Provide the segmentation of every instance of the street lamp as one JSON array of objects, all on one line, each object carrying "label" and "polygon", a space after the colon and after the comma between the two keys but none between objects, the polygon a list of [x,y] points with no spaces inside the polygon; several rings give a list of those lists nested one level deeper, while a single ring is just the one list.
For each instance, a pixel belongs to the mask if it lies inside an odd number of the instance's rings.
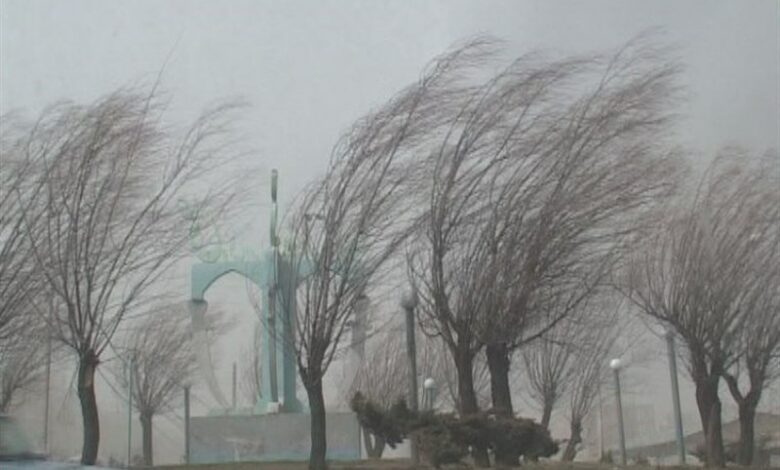
[{"label": "street lamp", "polygon": [[[409,405],[410,409],[414,412],[418,411],[417,371],[416,364],[416,350],[414,326],[415,316],[415,309],[420,301],[416,290],[413,285],[409,290],[405,292],[402,296],[400,304],[405,313],[406,333],[407,352],[409,363],[409,385],[408,383]],[[412,462],[416,465],[419,461],[415,439],[410,438],[410,451]]]},{"label": "street lamp", "polygon": [[624,424],[621,398],[620,375],[620,370],[623,365],[621,360],[617,358],[611,360],[609,366],[613,370],[615,383],[616,403],[616,408],[618,420],[620,449],[621,451],[621,462],[623,466],[627,466],[627,459],[625,443],[625,439]]},{"label": "street lamp", "polygon": [[676,362],[676,354],[674,342],[674,332],[671,330],[666,330],[664,335],[666,339],[668,353],[672,392],[675,424],[676,438],[679,456],[679,462],[682,466],[686,463],[685,458],[685,451],[683,427],[682,423],[679,390],[678,378]]},{"label": "street lamp", "polygon": [[424,410],[428,411],[433,410],[434,406],[435,399],[436,393],[436,385],[434,379],[429,377],[424,380],[423,385],[423,406]]}]

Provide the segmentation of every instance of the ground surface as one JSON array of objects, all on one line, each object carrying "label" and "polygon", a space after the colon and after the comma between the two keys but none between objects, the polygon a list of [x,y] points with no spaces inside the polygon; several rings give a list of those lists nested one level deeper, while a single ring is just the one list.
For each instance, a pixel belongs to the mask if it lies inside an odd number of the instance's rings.
[{"label": "ground surface", "polygon": [[[175,465],[156,467],[162,470],[307,470],[307,462],[238,462],[236,463],[190,465]],[[408,460],[394,460],[388,459],[377,461],[342,462],[332,462],[330,466],[331,470],[400,470],[429,469],[430,467],[423,466],[415,467],[410,464]],[[533,465],[527,465],[522,468],[526,470],[616,470],[622,468],[614,465],[601,465],[593,463],[573,463],[567,464],[559,462],[550,462]],[[702,467],[691,466],[685,467],[670,466],[661,468],[665,470],[692,470],[701,469]],[[657,468],[653,466],[629,466],[629,470],[653,470]],[[444,466],[446,470],[453,469],[466,470],[472,468],[465,465]]]}]

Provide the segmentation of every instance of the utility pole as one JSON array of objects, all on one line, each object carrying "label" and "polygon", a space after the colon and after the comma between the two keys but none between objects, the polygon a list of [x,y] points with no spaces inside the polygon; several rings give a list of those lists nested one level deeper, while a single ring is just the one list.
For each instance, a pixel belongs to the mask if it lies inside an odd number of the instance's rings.
[{"label": "utility pole", "polygon": [[622,405],[620,381],[620,370],[622,366],[620,359],[614,359],[609,363],[614,372],[616,400],[616,408],[618,420],[619,434],[619,439],[621,454],[621,462],[624,467],[627,465],[627,459],[625,439],[624,425]]},{"label": "utility pole", "polygon": [[45,453],[49,454],[49,426],[50,404],[51,373],[51,365],[52,345],[51,332],[48,332],[47,337],[47,349],[46,368],[45,391],[44,416],[43,443]]},{"label": "utility pole", "polygon": [[[407,352],[409,363],[409,405],[412,412],[418,411],[417,369],[416,364],[416,354],[415,331],[414,325],[415,321],[415,309],[418,303],[417,291],[413,288],[401,298],[401,305],[405,312],[406,334]],[[419,459],[416,440],[410,436],[410,451],[412,463],[415,465],[419,463]]]},{"label": "utility pole", "polygon": [[597,389],[599,404],[599,447],[600,451],[599,456],[599,462],[603,461],[605,451],[604,444],[604,430],[603,401],[601,391],[601,378],[597,383]]},{"label": "utility pole", "polygon": [[127,432],[127,466],[131,467],[131,456],[132,434],[132,401],[133,389],[134,367],[135,358],[134,353],[130,358],[128,368],[128,392],[127,403],[128,409]]},{"label": "utility pole", "polygon": [[671,381],[676,437],[680,465],[685,465],[686,461],[683,426],[682,422],[678,378],[676,362],[676,354],[674,342],[674,334],[672,330],[667,330],[665,336],[667,343]]},{"label": "utility pole", "polygon": [[233,362],[232,373],[232,408],[235,412],[237,404],[236,402],[237,374],[237,366],[236,362]]},{"label": "utility pole", "polygon": [[184,391],[184,415],[184,423],[185,427],[184,431],[185,449],[185,463],[188,464],[190,463],[190,386],[185,384]]}]

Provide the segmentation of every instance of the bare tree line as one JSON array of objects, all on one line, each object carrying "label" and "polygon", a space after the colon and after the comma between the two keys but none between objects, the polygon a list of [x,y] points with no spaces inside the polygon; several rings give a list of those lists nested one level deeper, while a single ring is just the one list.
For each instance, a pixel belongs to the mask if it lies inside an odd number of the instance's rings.
[{"label": "bare tree line", "polygon": [[[556,59],[537,53],[523,55],[491,75],[503,52],[498,41],[482,37],[460,45],[432,61],[420,79],[356,122],[334,146],[326,173],[303,190],[285,224],[287,240],[280,248],[279,277],[296,289],[277,293],[293,316],[282,343],[294,355],[311,411],[311,469],[326,469],[325,407],[321,380],[345,343],[359,302],[402,271],[419,293],[418,328],[429,338],[423,351],[451,392],[458,415],[467,416],[489,407],[479,400],[480,382],[488,388],[492,413],[514,416],[510,371],[523,363],[530,388],[543,405],[542,422],[547,426],[554,406],[567,396],[571,434],[564,458],[574,458],[582,427],[604,373],[605,358],[614,353],[617,321],[599,300],[615,295],[615,288],[647,317],[672,329],[683,342],[707,444],[707,464],[724,466],[718,386],[723,378],[738,405],[742,424],[739,463],[750,464],[753,452],[753,420],[762,392],[780,372],[780,281],[777,154],[750,159],[729,148],[706,173],[692,195],[680,190],[685,167],[672,137],[680,64],[651,38],[640,36],[611,53]],[[11,363],[22,331],[43,329],[78,358],[77,386],[84,426],[83,463],[94,464],[98,451],[99,425],[93,375],[115,339],[138,355],[136,399],[143,422],[167,405],[173,385],[189,373],[192,361],[174,314],[154,317],[121,335],[129,313],[161,303],[154,284],[184,256],[192,213],[205,226],[235,207],[236,180],[209,174],[233,155],[227,133],[233,107],[221,105],[206,112],[179,136],[163,124],[163,104],[156,94],[122,90],[87,106],[63,104],[47,109],[36,122],[4,118],[0,175],[0,362]],[[384,373],[402,367],[395,342],[386,342],[370,357]],[[358,386],[390,392],[386,376],[361,373]],[[487,449],[476,447],[471,455],[478,466],[490,465]],[[167,369],[155,368],[166,353],[172,357]],[[499,454],[496,463],[515,464]],[[7,383],[29,383],[17,377]]]},{"label": "bare tree line", "polygon": [[[753,418],[761,392],[776,375],[780,345],[778,325],[778,232],[780,191],[778,186],[776,154],[760,159],[749,159],[733,148],[724,151],[707,170],[694,192],[670,208],[668,217],[643,249],[636,254],[629,275],[627,295],[643,312],[671,329],[685,345],[688,370],[696,388],[696,400],[706,438],[707,463],[713,466],[725,466],[721,419],[720,382],[724,377],[739,407],[741,427],[739,463],[751,464],[753,451]],[[737,378],[747,371],[748,392],[743,392]]]},{"label": "bare tree line", "polygon": [[[757,394],[741,390],[737,373],[772,376],[777,355],[774,334],[765,334],[762,348],[745,340],[745,311],[762,312],[751,319],[768,321],[770,333],[776,306],[775,253],[777,246],[775,215],[766,209],[776,196],[775,160],[766,159],[762,179],[743,184],[733,180],[734,172],[710,187],[707,212],[696,206],[695,214],[709,213],[707,223],[732,228],[719,247],[727,256],[711,254],[706,258],[721,267],[704,276],[700,262],[673,267],[687,257],[669,253],[655,269],[657,256],[637,258],[682,224],[665,217],[685,202],[682,183],[687,167],[672,138],[680,65],[667,50],[640,36],[613,53],[556,60],[534,53],[522,57],[486,80],[467,68],[452,81],[450,94],[439,125],[414,142],[415,160],[401,160],[407,211],[392,221],[404,240],[381,254],[381,262],[392,266],[401,254],[410,280],[420,294],[418,318],[421,331],[445,344],[457,372],[457,410],[461,416],[480,411],[474,387],[474,360],[483,351],[488,362],[492,412],[513,415],[509,375],[515,350],[528,351],[528,346],[547,348],[540,373],[553,373],[562,390],[551,392],[556,399],[568,388],[571,435],[565,457],[573,459],[584,421],[604,374],[605,359],[614,353],[617,331],[612,323],[599,321],[607,313],[590,307],[596,298],[624,293],[644,313],[676,328],[687,344],[690,336],[666,316],[673,309],[657,306],[652,302],[683,301],[682,315],[693,318],[701,354],[690,354],[690,367],[710,448],[709,464],[724,465],[716,449],[720,425],[715,383],[725,377],[746,416]],[[469,57],[468,65],[494,63],[500,48],[492,41],[482,39],[467,43],[447,58]],[[663,276],[645,288],[686,289],[686,282],[696,286],[693,298],[668,297],[665,290],[641,296],[641,274]],[[584,336],[555,340],[556,331],[572,328],[571,317],[576,317]],[[588,347],[568,366],[565,350],[578,341]],[[338,180],[351,187],[328,192],[347,196],[369,178],[357,181]],[[331,253],[350,252],[350,244],[332,238]],[[489,464],[486,449],[475,448],[472,455],[478,465]],[[334,267],[327,276],[312,273],[319,283],[331,276],[343,279]],[[561,358],[551,354],[558,340],[565,344]],[[381,112],[395,113],[398,101],[393,100]],[[736,346],[727,348],[716,346],[721,337]],[[752,198],[741,199],[748,186],[756,192]],[[323,195],[325,184],[306,194]],[[362,279],[372,280],[373,265]],[[761,387],[761,380],[742,379]],[[327,179],[338,178],[335,168]],[[712,190],[728,186],[720,195]],[[723,214],[732,220],[715,220]]]},{"label": "bare tree line", "polygon": [[[121,90],[86,106],[63,103],[46,109],[35,122],[9,117],[4,120],[2,156],[3,178],[15,183],[3,186],[3,248],[1,288],[13,294],[1,302],[2,324],[9,315],[28,316],[30,311],[45,312],[45,298],[53,296],[57,308],[40,318],[53,338],[74,353],[78,363],[77,389],[82,411],[84,433],[82,463],[95,464],[100,434],[94,383],[96,368],[127,314],[156,299],[160,290],[154,287],[163,274],[186,254],[187,235],[186,222],[193,212],[205,223],[212,223],[234,203],[232,181],[210,177],[209,172],[236,155],[231,143],[225,139],[234,106],[219,105],[201,115],[191,127],[178,134],[164,121],[164,103],[155,91]],[[179,204],[187,198],[191,204]]]}]

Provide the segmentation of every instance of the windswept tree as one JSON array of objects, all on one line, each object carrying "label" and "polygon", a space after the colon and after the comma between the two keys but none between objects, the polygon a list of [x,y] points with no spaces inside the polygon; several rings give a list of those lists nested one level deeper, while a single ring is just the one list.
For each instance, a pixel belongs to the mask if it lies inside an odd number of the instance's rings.
[{"label": "windswept tree", "polygon": [[[145,466],[153,466],[153,417],[172,411],[176,403],[180,401],[183,388],[194,376],[197,365],[190,318],[183,305],[165,304],[161,307],[150,309],[143,313],[139,320],[128,321],[130,329],[118,339],[116,350],[120,355],[114,363],[111,371],[122,390],[131,390],[133,407],[138,412],[142,431],[143,462]],[[211,328],[214,333],[218,333],[215,328]]]},{"label": "windswept tree", "polygon": [[[424,329],[442,337],[450,349],[459,373],[460,414],[477,412],[471,374],[473,358],[484,345],[490,370],[493,410],[509,415],[513,414],[509,376],[512,351],[546,332],[588,298],[608,273],[655,201],[666,196],[674,185],[675,158],[665,145],[664,132],[668,130],[668,109],[674,97],[677,64],[665,60],[661,50],[639,38],[612,55],[551,60],[537,54],[524,55],[484,83],[473,87],[449,130],[430,153],[431,185],[426,197],[427,213],[419,231],[410,270],[421,293]],[[477,463],[487,464],[485,452],[478,452]]]},{"label": "windswept tree", "polygon": [[[458,383],[458,411],[461,416],[475,414],[479,408],[474,388],[473,361],[485,343],[479,334],[480,321],[488,303],[502,296],[494,291],[503,291],[499,271],[497,243],[512,227],[501,223],[512,195],[533,190],[518,184],[521,180],[510,181],[520,167],[521,154],[549,145],[546,134],[538,130],[544,126],[549,105],[547,93],[577,69],[577,63],[538,64],[533,56],[521,58],[484,84],[473,85],[462,92],[466,96],[447,131],[430,151],[429,171],[432,181],[425,197],[426,213],[409,257],[410,276],[419,289],[421,301],[420,311],[421,325],[426,334],[439,337],[447,346],[457,369]],[[486,448],[475,448],[473,455],[478,465],[485,466],[488,462]],[[495,45],[487,42],[481,50],[483,61],[496,54]]]},{"label": "windswept tree", "polygon": [[696,400],[705,436],[706,462],[709,466],[722,467],[725,463],[721,425],[721,401],[718,392],[721,378],[735,367],[745,352],[741,346],[750,316],[769,314],[766,310],[774,301],[761,294],[762,290],[772,290],[772,284],[776,278],[778,211],[776,177],[771,171],[746,158],[736,158],[733,149],[726,149],[709,167],[693,194],[669,210],[670,217],[636,256],[628,275],[626,293],[641,311],[673,330],[685,346],[688,369],[696,389]]},{"label": "windswept tree", "polygon": [[573,366],[581,352],[580,345],[575,336],[583,332],[578,325],[567,322],[562,322],[539,339],[523,348],[521,356],[524,368],[527,394],[529,399],[541,409],[540,425],[549,430],[550,421],[555,407],[566,394],[576,372]]},{"label": "windswept tree", "polygon": [[[752,465],[755,451],[755,417],[757,408],[764,393],[780,375],[780,295],[778,291],[780,279],[776,273],[766,276],[773,279],[772,284],[766,284],[763,293],[757,293],[762,297],[747,316],[740,340],[741,353],[738,362],[725,372],[723,376],[732,397],[737,404],[740,426],[740,431],[736,459],[738,464],[746,466]],[[775,253],[774,261],[779,266],[780,261]]]},{"label": "windswept tree", "polygon": [[472,64],[475,57],[471,47],[467,46],[436,59],[417,82],[403,90],[383,106],[358,121],[336,144],[326,174],[303,193],[288,224],[290,236],[289,249],[292,259],[292,270],[298,281],[297,293],[282,293],[283,302],[294,303],[297,311],[294,338],[281,339],[295,352],[300,376],[308,397],[311,414],[311,442],[310,469],[323,469],[326,465],[325,411],[322,390],[322,379],[348,331],[360,299],[380,281],[403,242],[407,239],[415,215],[409,211],[409,194],[419,186],[422,175],[412,159],[426,148],[422,145],[443,130],[452,117],[452,102],[461,98],[456,83],[464,67]]},{"label": "windswept tree", "polygon": [[[428,337],[424,335],[417,335],[421,336],[418,341],[418,365],[419,379],[423,381],[428,378],[433,378],[436,389],[436,400],[434,404],[439,410],[450,411],[456,411],[459,405],[458,382],[458,374],[448,347],[437,337]],[[490,376],[484,353],[480,353],[474,358],[472,374],[477,402],[480,409],[486,409],[490,407]]]},{"label": "windswept tree", "polygon": [[561,458],[565,461],[572,461],[576,455],[577,447],[582,441],[583,425],[591,409],[601,384],[608,376],[607,364],[610,358],[619,356],[624,352],[618,348],[626,343],[631,344],[634,352],[637,348],[639,335],[635,333],[629,320],[619,314],[624,305],[610,293],[602,292],[536,341],[522,349],[527,391],[531,400],[542,409],[541,425],[548,428],[553,410],[560,404],[569,422],[570,434]]},{"label": "windswept tree", "polygon": [[619,314],[620,302],[615,305],[600,305],[601,309],[597,311],[586,320],[587,324],[581,325],[583,333],[577,337],[575,347],[577,351],[570,364],[570,373],[566,396],[568,397],[568,417],[570,434],[561,457],[562,461],[573,461],[576,456],[579,445],[582,441],[583,426],[594,405],[602,385],[610,379],[610,372],[608,368],[609,359],[622,356],[626,344],[630,344],[635,350],[639,334],[632,330],[630,320]]},{"label": "windswept tree", "polygon": [[615,53],[579,61],[573,75],[581,87],[573,95],[553,89],[550,97],[557,106],[546,112],[547,118],[539,130],[546,138],[544,144],[529,152],[527,144],[508,157],[517,159],[517,180],[510,180],[513,193],[505,202],[506,215],[498,217],[496,233],[489,238],[495,254],[489,265],[497,272],[494,294],[486,303],[481,330],[496,390],[494,408],[512,411],[508,372],[512,352],[545,332],[574,312],[585,307],[590,298],[598,294],[604,281],[637,236],[647,229],[649,215],[675,188],[678,165],[676,156],[664,139],[671,117],[669,110],[675,94],[678,65],[667,57],[662,50],[640,37],[630,42]]},{"label": "windswept tree", "polygon": [[[36,271],[62,307],[49,321],[52,334],[75,353],[78,361],[77,389],[83,417],[82,463],[95,464],[100,434],[94,379],[101,357],[127,314],[148,298],[156,281],[185,254],[188,237],[186,221],[194,215],[205,224],[212,223],[228,207],[233,189],[228,178],[209,174],[235,155],[226,134],[231,107],[219,106],[204,113],[180,136],[163,118],[164,103],[154,94],[123,90],[109,95],[87,106],[63,104],[48,108],[34,124],[19,125],[2,150],[20,160],[25,158],[41,170],[30,189],[13,191],[18,205],[23,208],[23,230]],[[185,197],[190,199],[190,205],[179,204]],[[222,174],[230,175],[229,165]]]},{"label": "windswept tree", "polygon": [[723,377],[738,407],[740,426],[740,435],[736,459],[740,465],[752,465],[755,447],[754,427],[756,410],[764,392],[780,375],[780,161],[777,154],[768,153],[753,171],[761,172],[752,183],[759,199],[755,201],[753,224],[750,228],[751,232],[745,234],[751,253],[749,262],[754,263],[752,272],[746,274],[751,277],[748,293],[739,306],[744,316],[741,321],[738,343],[739,358],[732,366],[724,371]]},{"label": "windswept tree", "polygon": [[42,170],[36,161],[24,152],[20,146],[24,144],[19,135],[18,117],[9,114],[2,116],[0,131],[0,342],[10,341],[23,332],[22,328],[29,323],[27,319],[21,318],[31,314],[30,299],[41,294],[44,288],[36,269],[31,244],[25,232],[39,221],[25,218],[24,213],[34,202],[26,198],[20,202],[19,195],[28,195],[34,191],[35,182]]}]

